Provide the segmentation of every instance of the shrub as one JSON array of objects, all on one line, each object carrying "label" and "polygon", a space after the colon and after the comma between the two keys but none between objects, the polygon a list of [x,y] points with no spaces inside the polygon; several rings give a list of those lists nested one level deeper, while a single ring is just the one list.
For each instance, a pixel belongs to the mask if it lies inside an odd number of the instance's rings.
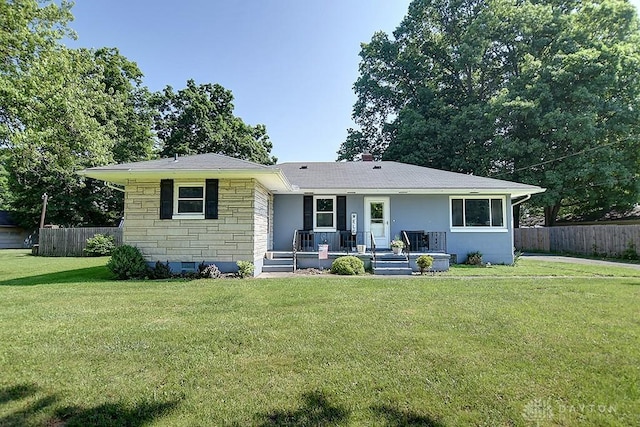
[{"label": "shrub", "polygon": [[114,239],[112,235],[96,234],[94,236],[86,240],[86,246],[84,250],[85,254],[89,256],[107,256],[111,254],[115,247]]},{"label": "shrub", "polygon": [[253,276],[254,270],[254,266],[252,262],[246,261],[237,261],[238,271],[238,276],[241,278],[249,277]]},{"label": "shrub", "polygon": [[622,255],[622,259],[631,260],[638,260],[639,258],[638,252],[637,252],[635,244],[631,241],[629,241],[626,249],[623,251]]},{"label": "shrub", "polygon": [[173,274],[170,268],[168,261],[164,264],[159,261],[157,261],[154,267],[150,270],[150,275],[152,279],[168,279],[173,277]]},{"label": "shrub", "polygon": [[479,251],[475,251],[477,252],[472,252],[467,254],[467,259],[466,264],[471,265],[477,265],[479,266],[483,264],[482,255],[483,254]]},{"label": "shrub", "polygon": [[201,278],[209,278],[214,279],[221,278],[222,274],[218,268],[215,264],[207,265],[203,263],[199,265],[199,274]]},{"label": "shrub", "polygon": [[522,257],[523,253],[522,251],[516,250],[514,252],[514,260],[512,266],[516,266],[521,257]]},{"label": "shrub", "polygon": [[133,246],[127,245],[124,245],[117,247],[112,251],[111,258],[107,264],[107,266],[112,273],[120,280],[124,280],[138,278],[146,278],[149,274],[149,269],[139,249]]},{"label": "shrub", "polygon": [[417,258],[416,262],[420,270],[421,274],[423,274],[425,270],[426,270],[430,269],[433,264],[434,260],[432,256],[426,255],[422,255]]},{"label": "shrub", "polygon": [[344,275],[355,275],[364,273],[364,264],[362,260],[357,257],[353,256],[344,256],[338,258],[334,260],[331,267],[331,271],[333,274]]}]

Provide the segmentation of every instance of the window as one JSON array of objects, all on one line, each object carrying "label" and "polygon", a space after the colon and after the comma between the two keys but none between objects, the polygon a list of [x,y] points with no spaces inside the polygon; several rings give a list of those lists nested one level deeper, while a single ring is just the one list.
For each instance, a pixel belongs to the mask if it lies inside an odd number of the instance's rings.
[{"label": "window", "polygon": [[332,231],[336,231],[336,196],[316,196],[314,199],[314,230]]},{"label": "window", "polygon": [[200,182],[175,182],[170,179],[166,179],[160,181],[160,219],[218,219],[218,193],[219,181],[216,179],[207,179]]},{"label": "window", "polygon": [[477,230],[486,228],[495,229],[497,228],[506,230],[505,221],[505,197],[495,198],[470,197],[466,198],[451,198],[451,228],[473,228]]},{"label": "window", "polygon": [[177,208],[176,212],[179,214],[204,214],[204,186],[186,186],[178,185],[177,190],[178,195],[177,202]]}]

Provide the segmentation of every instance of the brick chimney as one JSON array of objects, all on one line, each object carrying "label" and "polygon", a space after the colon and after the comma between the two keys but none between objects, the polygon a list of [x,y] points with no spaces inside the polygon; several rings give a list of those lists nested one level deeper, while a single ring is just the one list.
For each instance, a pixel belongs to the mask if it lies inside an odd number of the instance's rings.
[{"label": "brick chimney", "polygon": [[372,154],[368,152],[363,152],[361,155],[361,160],[367,162],[371,162],[374,160]]}]

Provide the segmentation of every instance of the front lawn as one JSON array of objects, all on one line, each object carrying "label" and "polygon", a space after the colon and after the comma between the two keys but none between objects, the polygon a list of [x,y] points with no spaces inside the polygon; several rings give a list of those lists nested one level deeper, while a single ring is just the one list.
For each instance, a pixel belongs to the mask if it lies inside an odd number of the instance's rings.
[{"label": "front lawn", "polygon": [[478,270],[454,269],[451,274],[400,279],[315,277],[278,279],[112,282],[104,266],[107,259],[32,258],[24,251],[0,251],[0,425],[266,425],[429,425],[433,426],[640,425],[640,322],[640,273],[626,268],[627,276],[601,266],[597,272],[552,274],[522,260],[518,267],[491,267],[502,277],[477,277]]}]

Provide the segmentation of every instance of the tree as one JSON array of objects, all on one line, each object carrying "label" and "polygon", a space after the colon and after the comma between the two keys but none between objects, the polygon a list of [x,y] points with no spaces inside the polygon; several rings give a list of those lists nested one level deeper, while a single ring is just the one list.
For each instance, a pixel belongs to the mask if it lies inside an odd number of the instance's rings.
[{"label": "tree", "polygon": [[186,88],[175,92],[171,86],[167,86],[161,93],[156,93],[154,104],[158,110],[155,122],[155,129],[162,146],[161,155],[166,157],[181,154],[216,153],[264,164],[275,164],[276,158],[269,155],[272,147],[264,125],[251,126],[246,124],[239,118],[233,115],[232,92],[217,84],[197,84],[192,80],[188,80]]},{"label": "tree", "polygon": [[3,203],[16,212],[15,218],[26,228],[35,226],[39,218],[42,194],[46,192],[51,196],[47,216],[50,222],[66,225],[102,225],[115,222],[122,212],[122,195],[95,181],[82,179],[76,173],[79,169],[120,161],[129,161],[149,158],[152,149],[151,114],[148,104],[148,91],[140,85],[142,74],[135,64],[120,55],[116,49],[102,49],[95,51],[85,49],[73,50],[60,45],[59,38],[70,33],[65,26],[71,16],[68,2],[58,6],[53,3],[39,7],[37,1],[22,1],[0,3],[3,18],[8,19],[0,32],[8,47],[2,51],[0,78],[0,148],[4,153],[2,161],[7,173]]},{"label": "tree", "polygon": [[490,175],[539,185],[548,189],[546,193],[535,198],[535,203],[546,208],[547,225],[553,223],[562,206],[571,205],[584,213],[638,201],[640,83],[639,79],[640,45],[638,23],[634,8],[624,0],[583,1],[435,0],[415,0],[391,40],[385,33],[376,33],[369,44],[362,45],[360,75],[354,86],[358,98],[352,114],[360,129],[352,131],[338,153],[340,159],[352,160],[363,150],[371,151],[377,157],[456,171]]}]

